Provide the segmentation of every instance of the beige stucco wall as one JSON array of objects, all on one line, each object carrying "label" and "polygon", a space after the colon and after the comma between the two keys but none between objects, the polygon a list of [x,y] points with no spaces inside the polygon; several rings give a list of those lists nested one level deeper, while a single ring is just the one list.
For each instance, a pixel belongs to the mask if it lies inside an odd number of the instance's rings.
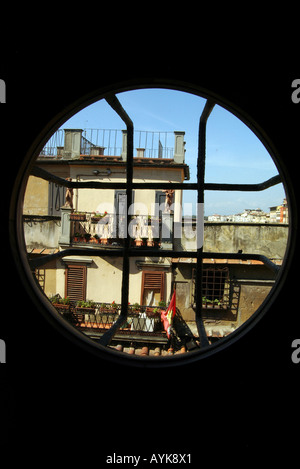
[{"label": "beige stucco wall", "polygon": [[[54,163],[40,166],[45,170],[58,176],[64,178],[71,177],[74,182],[78,181],[83,182],[95,181],[108,182],[125,182],[126,178],[126,169],[122,166],[106,166],[67,164],[63,165]],[[109,190],[83,189],[74,189],[73,202],[74,210],[90,212],[96,211],[112,213],[114,211],[115,193],[114,189]],[[48,181],[30,175],[25,194],[23,210],[23,214],[48,215],[48,210],[49,185]],[[149,182],[182,182],[184,177],[183,168],[167,168],[135,167],[133,174],[133,181],[138,183]],[[143,205],[137,205],[137,210],[143,210],[145,215],[154,215],[155,190],[134,190],[134,203]],[[182,191],[175,191],[174,203],[181,203],[182,197]],[[175,221],[179,220],[180,214],[176,209],[174,216]],[[100,176],[95,176],[92,170],[97,170],[101,171]],[[104,175],[109,167],[112,173],[106,176]]]},{"label": "beige stucco wall", "polygon": [[47,215],[48,213],[48,189],[49,185],[48,181],[38,178],[34,176],[29,176],[28,182],[26,188],[24,200],[23,211],[24,214]]},{"label": "beige stucco wall", "polygon": [[[97,302],[110,303],[114,301],[119,305],[121,301],[122,270],[123,260],[117,257],[105,258],[94,257],[90,256],[87,260],[87,283],[86,298]],[[136,261],[144,261],[144,258],[130,258],[129,302],[132,304],[141,302],[142,276],[142,270],[137,266]],[[74,257],[67,257],[62,260],[57,261],[56,266],[56,283],[52,279],[51,289],[47,288],[45,292],[48,296],[59,293],[61,297],[65,297],[65,270],[67,263],[74,261]],[[167,272],[165,279],[165,299],[168,301],[170,297],[172,277],[171,272]],[[148,270],[158,270],[160,267],[144,267]],[[168,260],[163,260],[161,264],[168,265]],[[47,275],[51,272],[48,270]],[[56,291],[53,290],[55,285]],[[53,272],[51,274],[53,278]]]},{"label": "beige stucco wall", "polygon": [[[115,193],[114,189],[99,190],[91,189],[75,189],[73,202],[75,210],[89,212],[98,211],[103,214],[105,210],[109,213],[114,213]],[[144,182],[156,182],[160,181],[165,182],[182,182],[182,171],[175,168],[159,168],[154,169],[148,168],[134,168],[134,173],[133,182],[143,183]],[[156,190],[134,190],[135,215],[138,211],[144,215],[154,215],[155,194]],[[76,166],[72,166],[70,176],[75,181],[83,181],[81,182],[95,181],[95,176],[91,175],[92,167],[87,167],[78,169]],[[125,170],[122,168],[114,168],[109,176],[101,178],[101,182],[125,182]],[[182,191],[175,191],[174,203],[180,204],[182,199]],[[174,214],[175,219],[178,220],[180,215],[179,210],[176,210]]]},{"label": "beige stucco wall", "polygon": [[[25,193],[23,205],[23,213],[26,214],[44,215],[48,215],[49,184],[49,182],[41,178],[30,175],[28,179],[26,188]],[[69,167],[66,165],[61,166],[54,164],[52,164],[42,168],[47,171],[56,175],[59,177],[65,178],[69,177]]]}]

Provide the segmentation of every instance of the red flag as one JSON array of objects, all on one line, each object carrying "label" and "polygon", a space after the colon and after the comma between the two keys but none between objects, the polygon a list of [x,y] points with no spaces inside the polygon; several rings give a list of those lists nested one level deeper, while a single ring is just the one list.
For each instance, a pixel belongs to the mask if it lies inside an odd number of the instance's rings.
[{"label": "red flag", "polygon": [[161,311],[161,319],[163,323],[168,338],[170,338],[170,328],[172,324],[172,321],[176,313],[176,291],[175,289],[168,307],[166,311],[162,310]]}]

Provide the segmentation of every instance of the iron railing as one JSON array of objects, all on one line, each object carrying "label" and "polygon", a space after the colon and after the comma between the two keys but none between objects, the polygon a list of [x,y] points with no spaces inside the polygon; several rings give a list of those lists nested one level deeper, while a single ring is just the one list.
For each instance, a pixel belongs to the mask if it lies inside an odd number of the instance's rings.
[{"label": "iron railing", "polygon": [[[53,301],[53,305],[60,314],[69,322],[82,331],[87,330],[92,330],[100,333],[104,333],[112,327],[116,323],[120,316],[121,312],[121,304],[93,302],[91,306],[77,306],[75,302],[71,301],[67,304],[56,303]],[[165,337],[166,333],[163,328],[161,320],[160,309],[154,307],[135,305],[128,305],[128,312],[126,320],[120,327],[120,332],[129,336],[138,335],[152,335]]]},{"label": "iron railing", "polygon": [[[101,148],[104,156],[121,156],[123,148],[123,137],[122,130],[116,129],[98,129],[88,128],[82,130],[80,150],[81,155],[90,156],[94,148]],[[166,131],[161,132],[157,131],[141,131],[138,130],[134,132],[135,149],[143,149],[143,152],[133,156],[141,156],[147,158],[163,158],[172,159],[174,156],[174,149],[173,145],[174,133]],[[46,157],[50,157],[60,156],[64,146],[64,129],[59,129],[54,133],[40,152],[40,156]]]}]

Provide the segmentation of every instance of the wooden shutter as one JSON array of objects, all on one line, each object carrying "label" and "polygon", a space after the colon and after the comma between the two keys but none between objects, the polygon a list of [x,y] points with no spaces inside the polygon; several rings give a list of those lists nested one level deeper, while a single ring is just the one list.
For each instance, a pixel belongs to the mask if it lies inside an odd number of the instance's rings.
[{"label": "wooden shutter", "polygon": [[86,299],[86,266],[78,265],[68,265],[66,270],[65,287],[65,296],[67,296],[73,301],[81,301]]},{"label": "wooden shutter", "polygon": [[160,299],[163,300],[164,294],[164,285],[165,273],[163,272],[158,272],[150,271],[148,272],[143,272],[142,277],[141,305],[142,304],[145,290],[155,290],[160,292]]}]

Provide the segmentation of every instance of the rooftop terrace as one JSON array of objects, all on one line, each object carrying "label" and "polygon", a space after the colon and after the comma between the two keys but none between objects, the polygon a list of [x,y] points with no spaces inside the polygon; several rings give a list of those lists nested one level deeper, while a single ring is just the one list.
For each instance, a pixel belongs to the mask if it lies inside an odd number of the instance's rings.
[{"label": "rooftop terrace", "polygon": [[[127,131],[115,129],[60,129],[54,133],[40,153],[39,158],[48,158],[77,159],[84,156],[99,157],[114,156],[126,161],[127,141]],[[186,133],[181,131],[169,132],[141,131],[134,131],[134,141],[136,152],[134,156],[138,158],[163,159],[173,160],[178,163],[184,163],[185,149],[184,134]]]}]

